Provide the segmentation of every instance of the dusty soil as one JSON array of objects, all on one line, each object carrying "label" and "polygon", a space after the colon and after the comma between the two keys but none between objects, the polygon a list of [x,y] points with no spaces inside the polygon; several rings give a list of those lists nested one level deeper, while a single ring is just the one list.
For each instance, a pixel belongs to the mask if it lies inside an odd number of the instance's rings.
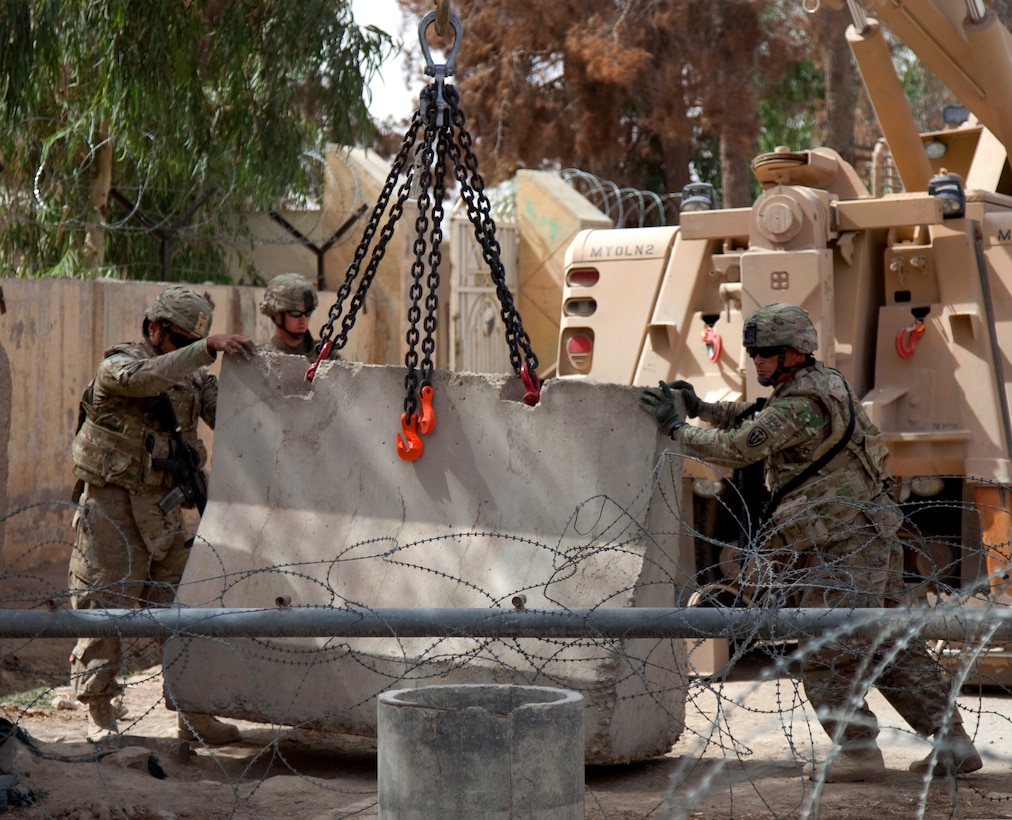
[{"label": "dusty soil", "polygon": [[[2,765],[21,779],[9,797],[35,800],[35,805],[9,808],[12,818],[75,820],[216,820],[220,818],[321,819],[377,817],[376,740],[241,722],[243,741],[215,749],[177,740],[175,714],[165,708],[159,667],[141,669],[130,679],[123,699],[128,711],[119,741],[99,747],[85,742],[86,713],[66,689],[67,656],[74,641],[0,641],[0,714],[22,730],[13,762]],[[886,782],[871,784],[814,784],[802,776],[802,765],[813,756],[822,757],[829,745],[790,675],[778,674],[763,652],[754,651],[720,681],[698,681],[690,690],[685,733],[668,755],[632,765],[586,768],[586,817],[598,820],[656,820],[674,818],[820,818],[916,818],[1012,818],[1012,698],[1006,690],[960,697],[967,725],[985,759],[985,769],[967,777],[928,783],[906,771],[908,764],[928,753],[929,745],[904,731],[901,719],[875,691],[868,700],[885,728],[879,738],[891,774]],[[11,694],[33,690],[34,699]]]},{"label": "dusty soil", "polygon": [[[217,818],[377,818],[375,740],[241,723],[243,742],[213,749],[175,739],[175,715],[163,707],[160,671],[155,667],[131,678],[124,700],[129,713],[120,742],[97,748],[83,740],[87,717],[62,688],[47,692],[35,705],[4,704],[4,714],[19,725],[32,742],[18,741],[15,767],[22,795],[31,792],[38,802],[34,806],[10,809],[12,817],[81,820],[179,818],[210,820]],[[928,745],[889,730],[881,738],[891,776],[888,782],[876,784],[824,784],[816,801],[813,784],[802,777],[802,761],[791,752],[789,739],[803,756],[806,748],[826,749],[822,737],[810,738],[803,706],[793,702],[794,688],[791,681],[756,681],[769,672],[761,661],[751,660],[719,688],[698,687],[689,705],[688,730],[669,755],[633,765],[586,769],[586,817],[616,820],[647,818],[883,818],[1012,818],[1012,756],[1007,732],[995,738],[980,729],[977,743],[989,761],[983,771],[954,782],[939,781],[926,788],[920,777],[906,773],[906,764],[926,753]],[[1009,700],[1001,695],[992,702],[974,702],[984,711],[1008,712]],[[890,711],[883,700],[874,697],[871,704],[882,717]]]}]

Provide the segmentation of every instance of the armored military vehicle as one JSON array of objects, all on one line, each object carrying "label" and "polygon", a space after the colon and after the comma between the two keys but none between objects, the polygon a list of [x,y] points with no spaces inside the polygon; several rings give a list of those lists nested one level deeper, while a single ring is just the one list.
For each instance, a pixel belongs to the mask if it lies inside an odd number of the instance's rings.
[{"label": "armored military vehicle", "polygon": [[[763,191],[750,208],[718,208],[705,184],[687,186],[677,227],[583,231],[568,249],[558,362],[559,376],[648,386],[676,378],[690,380],[704,400],[753,400],[769,391],[758,384],[741,344],[742,318],[762,304],[787,301],[807,308],[820,334],[818,358],[843,372],[886,439],[908,522],[907,568],[912,581],[922,580],[937,594],[963,596],[969,604],[982,589],[987,599],[1005,598],[1012,555],[1012,422],[1009,411],[1012,335],[1012,189],[1007,147],[1012,144],[1012,111],[1006,103],[1012,60],[1012,37],[983,0],[924,0],[888,3],[847,1],[852,21],[846,34],[883,132],[870,185],[832,148],[797,150],[786,147],[755,157],[751,167]],[[702,588],[737,596],[733,551],[741,524],[717,513],[730,503],[732,476],[718,475],[686,462],[696,489],[697,580]],[[903,94],[883,32],[884,23],[964,102],[970,118],[940,132],[920,133]],[[1012,653],[994,646],[976,665],[982,678],[1012,671]],[[879,172],[893,166],[901,184],[888,191]]]}]

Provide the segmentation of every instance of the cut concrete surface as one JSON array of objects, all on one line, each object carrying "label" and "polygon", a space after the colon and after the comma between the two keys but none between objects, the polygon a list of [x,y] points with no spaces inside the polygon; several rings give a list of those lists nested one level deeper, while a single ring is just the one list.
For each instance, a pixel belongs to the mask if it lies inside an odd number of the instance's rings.
[{"label": "cut concrete surface", "polygon": [[[661,458],[666,440],[637,405],[637,388],[560,380],[548,381],[535,408],[522,403],[523,385],[514,377],[436,372],[433,376],[435,423],[418,461],[403,461],[395,451],[404,399],[404,368],[323,362],[313,382],[305,382],[305,359],[262,352],[253,362],[223,364],[208,504],[180,590],[179,601],[192,606],[274,608],[280,600],[296,607],[511,609],[516,596],[526,596],[526,608],[674,606],[691,564],[692,541],[680,525],[684,491],[678,459]],[[684,718],[686,677],[683,640],[485,640],[462,635],[449,638],[216,639],[179,637],[168,642],[164,673],[168,700],[181,708],[273,724],[309,726],[372,736],[376,730],[376,695],[385,690],[440,684],[509,683],[578,690],[586,700],[586,760],[591,763],[627,762],[666,753],[679,736]]]}]

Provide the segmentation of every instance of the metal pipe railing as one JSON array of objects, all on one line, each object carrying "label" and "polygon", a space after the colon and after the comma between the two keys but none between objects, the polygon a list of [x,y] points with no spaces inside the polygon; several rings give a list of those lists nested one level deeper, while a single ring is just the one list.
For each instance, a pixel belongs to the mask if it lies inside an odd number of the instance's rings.
[{"label": "metal pipe railing", "polygon": [[901,609],[778,609],[689,607],[681,608],[624,608],[504,610],[463,608],[376,609],[284,606],[268,609],[170,607],[146,609],[40,610],[0,610],[0,638],[150,637],[195,636],[222,638],[258,637],[435,638],[455,637],[490,638],[600,639],[746,637],[761,640],[790,640],[835,631],[897,636],[918,634],[929,640],[1012,642],[1012,608],[967,609],[952,607]]}]

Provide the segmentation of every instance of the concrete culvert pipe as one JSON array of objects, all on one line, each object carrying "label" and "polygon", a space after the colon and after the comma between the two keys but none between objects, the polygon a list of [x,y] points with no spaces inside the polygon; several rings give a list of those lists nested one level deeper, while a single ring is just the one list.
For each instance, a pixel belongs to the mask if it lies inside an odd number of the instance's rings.
[{"label": "concrete culvert pipe", "polygon": [[579,693],[561,689],[526,685],[440,685],[391,691],[379,695],[377,717],[379,818],[383,820],[578,820],[584,819],[584,700]]}]

